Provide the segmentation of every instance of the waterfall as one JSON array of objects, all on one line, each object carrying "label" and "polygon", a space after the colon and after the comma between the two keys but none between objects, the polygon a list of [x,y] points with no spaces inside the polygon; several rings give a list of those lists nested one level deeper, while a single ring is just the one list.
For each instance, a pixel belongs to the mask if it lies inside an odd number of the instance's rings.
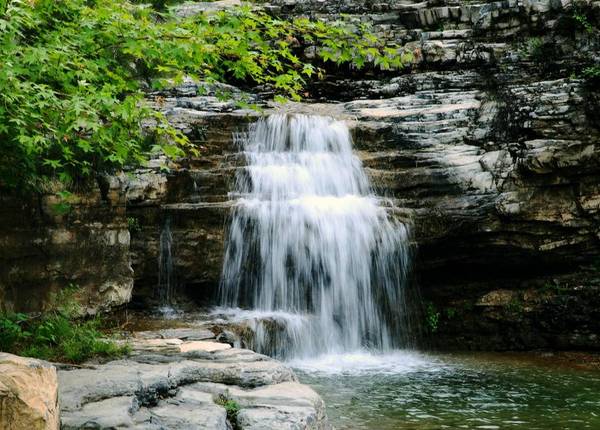
[{"label": "waterfall", "polygon": [[409,261],[407,226],[389,216],[390,204],[374,194],[360,160],[352,151],[352,137],[344,122],[324,117],[300,115],[273,115],[250,126],[249,131],[234,136],[247,164],[236,176],[235,188],[229,195],[236,201],[230,223],[220,291],[221,313],[245,322],[253,332],[253,349],[280,357],[309,357],[324,353],[335,353],[364,349],[385,350],[402,345],[406,341],[405,282]]},{"label": "waterfall", "polygon": [[162,309],[168,309],[172,303],[173,296],[174,280],[172,249],[172,244],[173,240],[170,226],[171,222],[169,217],[167,217],[160,234],[159,265],[158,291],[158,298]]}]

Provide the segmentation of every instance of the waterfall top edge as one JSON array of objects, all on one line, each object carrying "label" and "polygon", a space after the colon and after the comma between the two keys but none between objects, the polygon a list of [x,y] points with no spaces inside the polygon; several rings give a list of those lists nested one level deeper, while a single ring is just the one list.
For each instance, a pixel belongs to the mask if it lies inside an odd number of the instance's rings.
[{"label": "waterfall top edge", "polygon": [[323,116],[313,116],[301,114],[294,115],[284,114],[272,114],[259,120],[250,126],[248,132],[240,133],[234,136],[236,144],[249,152],[263,153],[268,152],[299,152],[303,151],[314,152],[332,152],[351,153],[352,141],[349,129],[345,121]]}]

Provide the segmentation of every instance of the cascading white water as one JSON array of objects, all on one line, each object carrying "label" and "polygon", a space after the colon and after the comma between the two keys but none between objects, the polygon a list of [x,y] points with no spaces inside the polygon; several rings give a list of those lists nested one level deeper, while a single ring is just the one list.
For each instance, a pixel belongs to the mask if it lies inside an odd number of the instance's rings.
[{"label": "cascading white water", "polygon": [[363,349],[385,350],[403,343],[406,320],[404,289],[409,260],[407,226],[389,216],[387,206],[373,194],[361,162],[352,151],[352,140],[345,122],[317,116],[295,115],[272,115],[253,124],[248,132],[235,136],[248,165],[237,174],[235,189],[230,196],[236,200],[230,227],[220,292],[222,309],[217,312],[246,321],[254,331],[254,349],[281,357],[303,357]]}]

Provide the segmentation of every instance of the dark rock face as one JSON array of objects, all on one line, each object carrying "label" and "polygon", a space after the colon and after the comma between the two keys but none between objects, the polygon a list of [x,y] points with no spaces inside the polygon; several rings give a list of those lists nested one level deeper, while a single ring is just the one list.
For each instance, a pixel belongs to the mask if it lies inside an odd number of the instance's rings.
[{"label": "dark rock face", "polygon": [[499,349],[503,350],[530,349],[598,349],[600,328],[600,280],[597,267],[582,269],[576,273],[551,277],[541,276],[529,279],[498,279],[481,282],[453,282],[439,283],[429,286],[435,293],[429,293],[429,297],[436,300],[436,304],[429,304],[425,317],[428,321],[432,314],[436,321],[435,327],[426,326],[427,338],[422,345],[456,349]]},{"label": "dark rock face", "polygon": [[76,296],[89,314],[127,303],[130,299],[133,283],[129,252],[130,237],[125,214],[125,197],[117,180],[105,180],[102,186],[85,193],[77,194],[68,198],[69,208],[59,209],[60,199],[54,195],[44,195],[36,199],[25,200],[6,196],[0,198],[1,239],[0,260],[0,309],[7,311],[38,311],[48,305],[52,294],[71,284],[79,287]]}]

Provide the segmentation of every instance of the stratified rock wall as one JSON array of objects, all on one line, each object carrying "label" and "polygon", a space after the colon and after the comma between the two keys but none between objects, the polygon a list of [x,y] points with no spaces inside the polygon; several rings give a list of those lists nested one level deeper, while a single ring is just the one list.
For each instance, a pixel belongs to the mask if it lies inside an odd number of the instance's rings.
[{"label": "stratified rock wall", "polygon": [[125,199],[120,182],[115,178],[108,178],[102,181],[102,185],[85,192],[78,193],[62,198],[55,194],[47,194],[34,198],[25,199],[12,196],[0,196],[0,205],[0,310],[23,312],[39,311],[50,305],[55,294],[69,286],[76,287],[75,296],[81,303],[85,312],[92,314],[125,304],[130,300],[133,286],[133,272],[131,268],[129,250],[130,237],[125,212]]},{"label": "stratified rock wall", "polygon": [[[334,116],[346,120],[353,131],[356,149],[378,191],[395,202],[397,215],[411,220],[416,254],[414,272],[428,310],[439,315],[439,325],[424,328],[434,343],[462,347],[600,347],[593,291],[597,291],[600,250],[600,101],[598,82],[587,79],[582,71],[600,59],[600,8],[598,2],[580,1],[576,13],[584,13],[594,29],[590,32],[575,19],[572,4],[555,0],[458,1],[274,0],[256,5],[278,16],[307,16],[326,21],[341,18],[369,22],[381,42],[401,44],[415,59],[404,71],[339,69],[325,63],[326,79],[308,87],[306,103],[277,106],[265,102],[262,96],[250,95],[251,101],[263,107],[265,115],[276,110]],[[175,284],[198,300],[209,304],[220,279],[226,224],[231,205],[227,196],[236,172],[243,167],[243,158],[233,144],[232,133],[242,130],[260,114],[220,100],[219,93],[239,94],[239,89],[227,85],[186,83],[176,88],[147,95],[151,103],[199,146],[201,154],[196,159],[180,160],[167,174],[157,167],[113,178],[125,197],[118,205],[101,199],[65,230],[38,210],[31,218],[7,202],[2,209],[6,235],[0,279],[0,302],[15,303],[66,280],[91,286],[96,295],[106,282],[125,292],[132,281],[128,269],[125,216],[129,217],[132,262],[135,280],[134,297],[153,298],[157,284],[161,230],[170,219]],[[512,291],[511,299],[498,302],[485,299],[493,291]],[[314,56],[313,47],[301,47],[297,55]],[[96,239],[111,232],[114,242]],[[269,88],[245,89],[263,95]],[[124,302],[126,293],[118,298],[104,303]],[[187,4],[185,14],[196,13]],[[116,219],[106,215],[117,209]]]},{"label": "stratified rock wall", "polygon": [[[309,102],[276,107],[262,102],[265,115],[275,110],[329,115],[345,119],[353,130],[355,145],[378,191],[395,202],[399,216],[411,218],[416,249],[415,273],[425,301],[440,313],[440,326],[423,330],[448,334],[451,346],[520,347],[598,347],[597,326],[580,323],[592,315],[594,306],[584,306],[588,292],[594,290],[595,261],[600,255],[600,140],[598,90],[581,72],[600,57],[598,32],[588,32],[573,19],[574,8],[559,1],[523,1],[471,2],[443,1],[407,2],[275,0],[261,5],[273,15],[308,16],[323,20],[339,19],[341,12],[351,19],[370,22],[380,40],[400,44],[414,54],[414,62],[404,72],[330,70],[326,79],[309,87]],[[195,84],[189,83],[172,91],[149,95],[177,127],[202,146],[202,155],[168,176],[168,194],[157,208],[161,221],[169,215],[173,220],[175,258],[178,280],[201,297],[208,298],[218,280],[223,249],[223,233],[228,211],[227,192],[242,161],[232,145],[231,133],[244,129],[258,114],[218,100],[214,90],[199,92]],[[142,285],[155,278],[159,224],[139,205],[133,205],[150,237],[143,233],[134,242],[136,277]],[[497,288],[515,291],[515,299],[504,305],[488,305],[480,299]],[[583,2],[578,6],[597,27],[600,12],[597,3]],[[459,327],[446,313],[454,314],[467,308],[469,327]],[[559,310],[587,316],[559,324],[553,315]],[[529,335],[520,339],[515,338],[520,324]],[[571,275],[585,266],[577,283]],[[303,52],[310,57],[312,48],[305,47]],[[526,313],[515,320],[515,311]],[[438,345],[442,336],[431,336]]]}]

